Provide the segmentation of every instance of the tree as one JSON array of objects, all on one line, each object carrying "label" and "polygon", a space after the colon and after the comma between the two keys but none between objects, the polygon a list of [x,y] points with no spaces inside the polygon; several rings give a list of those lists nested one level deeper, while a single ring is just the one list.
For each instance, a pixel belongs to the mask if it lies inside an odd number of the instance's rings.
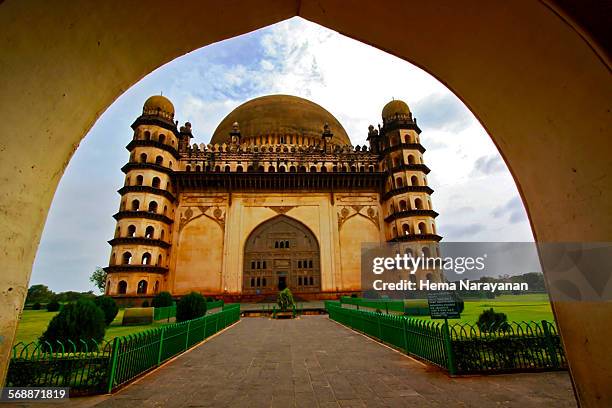
[{"label": "tree", "polygon": [[104,270],[104,269],[100,267],[96,267],[95,271],[94,271],[90,277],[90,282],[94,283],[94,285],[98,288],[101,293],[105,293],[105,287],[107,278],[107,274]]},{"label": "tree", "polygon": [[164,307],[172,306],[173,304],[173,300],[171,294],[168,292],[163,291],[163,292],[158,293],[152,300],[152,306],[157,308]]},{"label": "tree", "polygon": [[280,291],[277,297],[277,303],[281,311],[282,310],[283,311],[287,310],[295,305],[294,299],[291,291],[288,287]]},{"label": "tree", "polygon": [[61,307],[60,303],[56,300],[53,300],[49,302],[46,307],[48,312],[54,312],[59,311]]},{"label": "tree", "polygon": [[80,340],[87,342],[88,347],[92,344],[91,339],[98,343],[103,340],[106,328],[104,312],[90,300],[86,299],[81,299],[74,303],[70,303],[63,306],[61,310],[50,322],[48,327],[39,340],[41,342],[48,342],[53,346],[58,340],[67,346],[69,339],[75,344],[78,351],[85,347]]},{"label": "tree", "polygon": [[50,290],[46,285],[38,284],[36,285],[32,285],[28,290],[26,299],[26,303],[46,303],[50,301],[54,297],[54,292]]},{"label": "tree", "polygon": [[196,292],[191,292],[189,295],[183,296],[177,304],[176,321],[179,322],[194,319],[205,315],[207,310],[207,306],[205,298],[200,294]]},{"label": "tree", "polygon": [[114,299],[108,296],[101,295],[95,298],[94,303],[104,312],[105,320],[105,324],[108,326],[115,318],[117,314],[119,309]]},{"label": "tree", "polygon": [[502,312],[495,312],[493,308],[489,308],[491,309],[484,310],[480,315],[476,324],[479,328],[481,332],[487,332],[504,331],[510,326],[507,322],[507,315]]}]

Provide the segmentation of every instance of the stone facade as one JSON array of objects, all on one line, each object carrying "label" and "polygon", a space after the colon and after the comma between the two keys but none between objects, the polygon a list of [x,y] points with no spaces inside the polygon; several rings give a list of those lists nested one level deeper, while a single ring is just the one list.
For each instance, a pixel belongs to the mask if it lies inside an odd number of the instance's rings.
[{"label": "stone facade", "polygon": [[[392,101],[383,108],[383,124],[376,129],[370,125],[367,146],[352,146],[341,124],[322,107],[300,98],[274,94],[247,102],[230,113],[219,126],[208,145],[192,143],[191,123],[177,128],[172,102],[161,96],[153,96],[144,103],[143,114],[133,123],[134,137],[127,147],[130,152],[130,160],[122,169],[126,175],[125,184],[119,191],[121,198],[120,211],[114,215],[117,225],[108,268],[107,293],[117,298],[147,298],[164,289],[178,296],[194,291],[207,295],[236,299],[253,299],[272,295],[287,285],[301,298],[333,298],[339,294],[356,292],[361,290],[360,259],[362,242],[393,242],[410,247],[414,255],[437,253],[436,213],[431,204],[432,189],[427,186],[428,169],[423,160],[424,149],[420,142],[420,130],[407,105],[401,101]],[[437,279],[436,271],[424,271],[430,278]]]}]

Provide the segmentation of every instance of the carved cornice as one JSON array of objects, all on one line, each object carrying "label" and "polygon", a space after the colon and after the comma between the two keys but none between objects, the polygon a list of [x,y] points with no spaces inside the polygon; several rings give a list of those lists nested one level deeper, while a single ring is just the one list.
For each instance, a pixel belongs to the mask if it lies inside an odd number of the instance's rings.
[{"label": "carved cornice", "polygon": [[394,167],[390,169],[390,172],[405,171],[420,171],[426,174],[430,173],[430,169],[424,164],[401,164],[401,165]]},{"label": "carved cornice", "polygon": [[421,153],[425,153],[426,149],[419,143],[400,143],[390,147],[386,147],[386,148],[382,150],[382,154],[384,155],[388,153],[400,150],[416,150],[420,152]]},{"label": "carved cornice", "polygon": [[174,172],[172,169],[152,163],[130,162],[121,167],[121,171],[127,174],[130,170],[139,169],[150,170],[154,170],[165,173],[171,176]]},{"label": "carved cornice", "polygon": [[176,135],[177,137],[179,133],[175,123],[174,123],[169,120],[165,120],[156,116],[146,115],[142,115],[135,120],[131,126],[135,131],[138,126],[143,125],[153,125],[161,127],[170,131]]}]

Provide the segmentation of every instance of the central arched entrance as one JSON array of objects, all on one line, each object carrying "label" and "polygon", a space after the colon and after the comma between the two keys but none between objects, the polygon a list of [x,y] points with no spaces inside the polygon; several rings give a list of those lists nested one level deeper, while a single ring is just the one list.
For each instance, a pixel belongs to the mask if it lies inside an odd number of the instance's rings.
[{"label": "central arched entrance", "polygon": [[243,279],[243,294],[252,295],[273,293],[288,287],[295,293],[307,293],[320,292],[321,288],[320,255],[318,240],[309,228],[294,219],[281,215],[262,223],[251,233],[247,239],[244,250]]}]

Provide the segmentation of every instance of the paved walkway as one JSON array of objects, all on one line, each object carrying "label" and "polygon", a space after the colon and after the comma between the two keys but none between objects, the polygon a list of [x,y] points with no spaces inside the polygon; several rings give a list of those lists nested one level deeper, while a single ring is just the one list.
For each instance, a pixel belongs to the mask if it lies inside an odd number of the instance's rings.
[{"label": "paved walkway", "polygon": [[[237,325],[112,396],[89,400],[87,405],[99,407],[370,407],[557,407],[576,407],[568,373],[564,372],[450,378],[442,372],[403,355],[333,322],[325,316],[307,316],[294,320],[272,320],[265,318],[245,318]],[[87,400],[74,399],[80,406]]]}]

